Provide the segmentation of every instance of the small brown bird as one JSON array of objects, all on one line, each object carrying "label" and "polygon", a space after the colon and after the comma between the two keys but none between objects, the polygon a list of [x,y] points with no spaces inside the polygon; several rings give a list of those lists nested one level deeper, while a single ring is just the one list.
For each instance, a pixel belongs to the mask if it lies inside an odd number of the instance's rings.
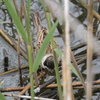
[{"label": "small brown bird", "polygon": [[[38,51],[40,48],[45,38],[48,33],[47,29],[45,28],[47,27],[42,26],[42,24],[40,18],[39,11],[34,12],[36,13],[31,13],[31,16],[35,25],[37,32],[37,38],[36,49],[36,53],[37,55]],[[42,68],[43,68],[46,69],[44,68],[50,69],[50,70],[54,68],[54,62],[53,58],[52,49],[51,42],[49,42],[49,44],[43,57],[41,63]],[[54,40],[55,46],[55,48],[58,48],[57,42]],[[58,58],[58,55],[57,56]]]}]

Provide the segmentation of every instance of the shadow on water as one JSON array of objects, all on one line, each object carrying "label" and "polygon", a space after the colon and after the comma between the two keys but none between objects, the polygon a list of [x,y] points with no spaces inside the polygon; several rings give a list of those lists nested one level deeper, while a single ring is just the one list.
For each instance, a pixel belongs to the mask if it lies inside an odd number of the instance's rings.
[{"label": "shadow on water", "polygon": [[[18,61],[17,52],[3,39],[0,35],[0,73],[5,72],[3,71],[13,69],[17,67],[18,67]],[[13,22],[10,16],[9,15],[7,10],[3,2],[2,3],[0,7],[0,22],[5,21],[10,23],[4,24],[0,24],[0,28],[10,36],[16,43],[18,37],[16,29],[14,24],[10,22]],[[70,12],[73,16],[77,18],[82,22],[85,27],[87,27],[87,10],[76,0],[71,0],[70,5]],[[12,87],[16,87],[19,86],[19,79],[18,72],[4,76],[0,77],[0,82],[5,76],[6,78],[6,79],[2,86],[2,88]],[[44,14],[42,5],[40,4],[38,0],[34,0],[33,3],[33,5],[31,7],[31,11],[34,11],[39,10],[39,11],[41,15],[42,23],[46,28],[47,26],[46,20],[45,18],[45,14]],[[57,88],[53,89],[44,89],[38,94],[35,95],[39,96],[55,98],[59,98],[57,96],[57,92],[58,92]],[[95,57],[93,61],[93,72],[95,75],[94,81],[100,79],[100,61],[100,57]],[[73,53],[78,60],[83,58],[86,53],[86,51],[87,47],[85,45],[84,47],[78,48],[77,49],[73,51]],[[75,47],[75,46],[80,44],[83,42],[75,36],[74,32],[71,32],[70,36],[71,40],[71,47]],[[85,99],[84,94],[84,90],[82,89],[74,89],[74,92],[76,100],[83,100]],[[98,22],[99,21],[98,19],[94,17],[94,24],[93,22],[94,30],[94,34],[96,37],[100,36],[100,31],[99,33],[100,28]],[[63,51],[63,46],[64,44],[60,36],[59,35],[58,31],[56,29],[54,36],[56,40],[59,45],[60,50]],[[36,30],[34,24],[31,19],[31,30],[33,42],[34,47],[35,49],[36,43]],[[29,81],[28,69],[24,70],[23,71],[23,80],[24,86],[28,85],[30,80]],[[80,69],[85,80],[86,80],[86,60],[85,62],[79,65],[79,69]],[[55,76],[54,72],[53,74],[48,73],[46,76],[46,79],[42,79],[40,80],[40,84],[42,84],[47,81],[53,76]],[[100,90],[98,90],[94,89],[93,95],[93,99],[95,100],[95,99],[100,91]],[[96,8],[94,8],[99,14],[100,6],[98,6],[98,2],[95,1],[94,6],[95,4]],[[72,72],[72,81],[74,82],[79,81],[79,80]],[[27,62],[22,56],[21,58],[21,65],[23,65],[27,64]],[[20,7],[20,0],[16,0],[18,6]],[[6,96],[7,100],[11,100],[13,98],[11,97],[7,97]],[[24,94],[29,95],[29,91],[28,91]],[[12,92],[11,93],[17,94],[20,92]],[[53,23],[53,21],[51,18],[51,22]],[[7,64],[7,60],[8,58],[8,62]],[[6,63],[6,64],[4,63],[5,61]],[[8,67],[3,67],[6,66]],[[83,0],[85,1],[87,0]],[[24,21],[23,22],[24,24]]]}]

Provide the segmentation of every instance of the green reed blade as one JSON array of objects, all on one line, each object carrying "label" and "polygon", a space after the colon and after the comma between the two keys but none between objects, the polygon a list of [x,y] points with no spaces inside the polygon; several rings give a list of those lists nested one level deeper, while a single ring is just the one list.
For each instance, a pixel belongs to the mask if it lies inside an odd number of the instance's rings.
[{"label": "green reed blade", "polygon": [[2,94],[0,91],[0,100],[6,100],[6,99]]},{"label": "green reed blade", "polygon": [[32,60],[31,49],[31,45],[28,45],[28,53],[29,65],[30,77],[31,89],[31,98],[32,96],[31,100],[34,100],[34,85],[33,80],[32,67]]},{"label": "green reed blade", "polygon": [[[76,70],[72,64],[70,64],[70,67],[71,69],[77,77],[81,80],[81,79],[78,74]],[[63,57],[63,53],[58,49],[54,49],[55,52],[62,58]]]},{"label": "green reed blade", "polygon": [[1,80],[0,87],[1,87],[5,80],[4,78],[2,82]]},{"label": "green reed blade", "polygon": [[55,52],[62,58],[63,57],[63,53],[58,49],[54,49]]},{"label": "green reed blade", "polygon": [[[57,59],[56,54],[54,50],[55,46],[53,36],[51,39],[51,43],[53,51],[52,50],[54,62],[55,67],[56,79],[57,79],[58,91],[60,100],[63,100],[62,92],[61,85],[59,72]],[[48,26],[50,31],[51,28],[51,26],[50,13],[49,12],[46,12],[47,20]],[[49,9],[48,6],[47,8]]]}]

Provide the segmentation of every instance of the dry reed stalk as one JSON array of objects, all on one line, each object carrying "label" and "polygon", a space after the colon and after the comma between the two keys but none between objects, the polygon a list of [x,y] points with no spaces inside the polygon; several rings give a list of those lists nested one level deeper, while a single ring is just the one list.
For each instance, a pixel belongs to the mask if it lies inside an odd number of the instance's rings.
[{"label": "dry reed stalk", "polygon": [[[25,20],[25,24],[27,32],[28,34],[27,25],[27,12],[25,2],[25,0],[22,0],[23,6],[23,11]],[[34,63],[34,52],[32,42],[32,37],[31,39],[31,47],[32,59],[32,63]],[[40,85],[38,83],[37,75],[37,72],[34,72],[35,85],[36,86]],[[24,46],[27,47],[27,43],[25,43],[26,46]],[[27,48],[26,48],[26,52],[28,51]],[[31,36],[30,35],[30,37],[31,37]],[[27,54],[28,54],[29,53],[27,53]]]},{"label": "dry reed stalk", "polygon": [[[13,41],[13,39],[8,36],[1,28],[0,30],[0,35],[13,47],[16,51],[17,49],[17,43]],[[28,60],[27,56],[23,49],[21,48],[20,47],[20,52],[23,57],[27,60]]]},{"label": "dry reed stalk", "polygon": [[[31,99],[32,97],[31,96],[19,95],[13,94],[1,93],[5,96],[16,97],[26,99]],[[55,100],[57,99],[52,99],[40,97],[34,97],[35,100]]]},{"label": "dry reed stalk", "polygon": [[[20,91],[26,88],[24,87],[11,87],[9,88],[0,88],[0,91],[3,92],[17,91]],[[83,89],[82,83],[80,82],[72,82],[72,85],[74,89]],[[45,87],[46,88],[48,89],[53,88],[57,88],[59,86],[56,84],[51,84]],[[94,85],[100,85],[100,80],[96,80],[98,81],[94,81],[93,84]],[[100,88],[100,86],[92,86],[92,88],[96,89]],[[62,88],[63,87],[63,83],[61,83]],[[87,82],[84,83],[87,84]],[[36,88],[36,86],[33,87]],[[41,86],[40,84],[39,87]]]},{"label": "dry reed stalk", "polygon": [[86,87],[85,82],[81,73],[78,67],[77,63],[73,54],[70,48],[71,57],[73,64],[77,72],[81,79],[83,83],[82,83],[85,91],[86,91]]},{"label": "dry reed stalk", "polygon": [[87,40],[87,95],[86,100],[91,100],[92,96],[92,82],[93,78],[92,75],[93,77],[92,72],[92,62],[93,48],[93,0],[88,0],[88,27]]},{"label": "dry reed stalk", "polygon": [[[12,73],[18,71],[18,68],[16,68],[11,70],[10,70],[6,72],[0,74],[0,76],[1,76]],[[27,64],[28,65],[24,65],[20,68],[22,69],[24,69],[28,68],[29,65]]]},{"label": "dry reed stalk", "polygon": [[[49,0],[43,0],[47,5],[51,14],[52,14],[53,20],[55,23],[57,19],[57,17],[54,11],[52,6],[51,5]],[[65,38],[63,37],[65,37],[62,30],[60,23],[58,23],[57,27],[58,31],[60,34],[63,40],[64,42],[65,40]]]},{"label": "dry reed stalk", "polygon": [[[100,86],[92,86],[92,89],[100,89]],[[80,87],[72,87],[75,89],[83,89],[85,87],[82,86]],[[90,100],[91,100],[91,99],[90,98]]]},{"label": "dry reed stalk", "polygon": [[81,43],[73,47],[71,47],[72,52],[73,51],[83,47],[86,46],[86,43]]},{"label": "dry reed stalk", "polygon": [[[21,87],[23,84],[22,79],[22,75],[20,62],[20,37],[18,35],[18,58],[19,70],[20,83]],[[20,7],[20,11],[19,16],[22,23],[22,1],[20,1],[21,3]]]},{"label": "dry reed stalk", "polygon": [[[20,84],[21,87],[22,85],[22,75],[21,71],[20,58],[20,37],[18,35],[18,43],[17,48],[18,60],[19,72]],[[20,9],[20,13],[17,6],[16,1],[13,0],[14,5],[17,13],[22,23],[22,0],[21,2]]]},{"label": "dry reed stalk", "polygon": [[69,26],[69,12],[68,14],[69,10],[69,0],[65,0],[64,3],[65,1],[65,10],[64,14],[65,26],[65,46],[64,51],[63,64],[62,68],[63,82],[63,86],[64,100],[74,100],[72,87],[71,83],[72,84],[71,78],[70,63],[70,42],[69,29],[70,29]]},{"label": "dry reed stalk", "polygon": [[[78,67],[77,63],[73,54],[70,48],[71,59],[76,70],[79,76],[81,77],[85,91],[86,91],[86,88],[84,80],[82,75]],[[49,0],[44,0],[48,7],[52,15],[54,21],[58,20],[57,19],[56,15],[51,5]],[[59,25],[58,23],[59,27],[59,29],[57,25],[57,28],[63,40],[64,42],[65,40],[64,35],[62,31],[61,30],[62,30],[60,26],[60,23]],[[60,29],[60,32],[59,30]]]},{"label": "dry reed stalk", "polygon": [[16,91],[20,91],[24,89],[26,87],[13,87],[9,88],[0,88],[0,92],[5,92]]},{"label": "dry reed stalk", "polygon": [[20,37],[18,35],[18,43],[17,48],[18,60],[19,72],[20,84],[21,87],[23,83],[22,82],[22,75],[21,71],[20,58]]},{"label": "dry reed stalk", "polygon": [[[80,82],[72,82],[72,85],[73,87],[82,86],[82,83]],[[49,85],[45,88],[56,88],[57,86],[57,84],[52,84],[50,85]],[[96,80],[98,81],[94,81],[93,84],[95,85],[100,85],[100,80]],[[63,83],[60,85],[63,86]],[[87,84],[87,82],[84,83]],[[98,86],[98,87],[99,87],[100,86]]]},{"label": "dry reed stalk", "polygon": [[[96,18],[100,20],[100,16],[97,12],[92,9],[93,13],[93,14]],[[82,5],[83,6],[87,9],[88,9],[88,5],[81,0],[78,0]]]}]

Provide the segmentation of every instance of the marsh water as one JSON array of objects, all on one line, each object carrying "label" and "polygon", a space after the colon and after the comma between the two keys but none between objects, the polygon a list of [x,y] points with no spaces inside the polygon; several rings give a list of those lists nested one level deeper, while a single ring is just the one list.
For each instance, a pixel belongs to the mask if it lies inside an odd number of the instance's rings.
[{"label": "marsh water", "polygon": [[[4,39],[0,34],[0,73],[2,73],[5,71],[4,68],[4,58],[7,57],[8,59],[8,70],[15,69],[13,68],[18,68],[18,59],[16,50],[4,40]],[[18,36],[15,25],[14,25],[13,21],[10,16],[3,1],[2,3],[1,1],[0,10],[0,22],[3,22],[4,21],[8,23],[2,24],[0,23],[0,28],[7,34],[17,43]],[[69,12],[73,17],[71,19],[73,20],[73,18],[74,17],[78,19],[82,25],[86,28],[87,26],[87,10],[76,0],[71,0],[69,4]],[[5,80],[1,88],[18,87],[20,83],[19,81],[19,77],[18,72],[13,72],[15,73],[8,74],[0,77],[0,83],[5,77]],[[47,28],[48,28],[47,25],[48,27],[46,20],[42,5],[40,4],[38,0],[31,0],[31,12],[35,12],[38,9],[41,17],[42,24]],[[100,78],[100,58],[98,55],[93,61],[93,70],[94,76],[95,74],[94,80],[99,80]],[[70,42],[71,48],[73,48],[78,45],[80,44],[84,44],[84,41],[76,35],[71,30],[70,37]],[[73,50],[73,54],[74,54],[77,60],[79,60],[83,58],[86,53],[87,46],[84,46]],[[44,97],[57,98],[57,88],[53,89],[44,89],[44,91],[47,91],[43,94],[36,94]],[[94,30],[93,32],[95,37],[96,35],[97,39],[100,35],[100,28],[99,21],[95,16],[93,26],[94,26]],[[54,37],[55,39],[59,45],[59,48],[62,52],[63,50],[64,43],[57,30],[56,30],[54,34]],[[75,99],[78,100],[84,100],[85,98],[83,89],[74,89]],[[24,86],[27,86],[29,83],[29,71],[30,70],[26,69],[22,71],[23,82]],[[35,49],[36,43],[36,29],[32,20],[31,18],[31,32],[34,49]],[[79,64],[78,66],[85,80],[86,80],[86,62]],[[58,17],[60,11],[58,11],[56,3],[58,3],[59,0],[50,0],[52,4],[57,15]],[[94,10],[99,13],[100,13],[100,3],[95,0],[94,1]],[[42,84],[48,80],[50,78],[54,76],[54,73],[53,75],[48,73],[46,77],[46,79],[41,79],[40,82]],[[100,90],[96,89],[95,88],[93,95],[93,100],[96,100],[97,97],[100,91]],[[28,63],[21,55],[21,66],[26,64]],[[79,81],[79,80],[72,72],[72,81],[74,82]],[[16,0],[16,2],[18,6],[19,9],[20,7],[20,0]],[[16,91],[14,92],[8,92],[10,93],[17,94],[20,92]],[[13,97],[6,97],[7,100],[11,100]],[[22,39],[21,46],[24,49],[23,41]],[[53,26],[54,23],[51,15],[51,20]],[[24,94],[29,95],[29,91],[28,91]],[[82,0],[86,3],[87,3],[87,0]],[[25,26],[25,22],[23,19],[23,23]],[[72,24],[73,24],[74,21],[69,22]],[[64,8],[64,4],[62,7]],[[75,23],[74,24],[75,26]],[[80,33],[81,35],[81,32]],[[99,40],[98,41],[99,43]],[[61,81],[62,83],[62,80]]]}]

